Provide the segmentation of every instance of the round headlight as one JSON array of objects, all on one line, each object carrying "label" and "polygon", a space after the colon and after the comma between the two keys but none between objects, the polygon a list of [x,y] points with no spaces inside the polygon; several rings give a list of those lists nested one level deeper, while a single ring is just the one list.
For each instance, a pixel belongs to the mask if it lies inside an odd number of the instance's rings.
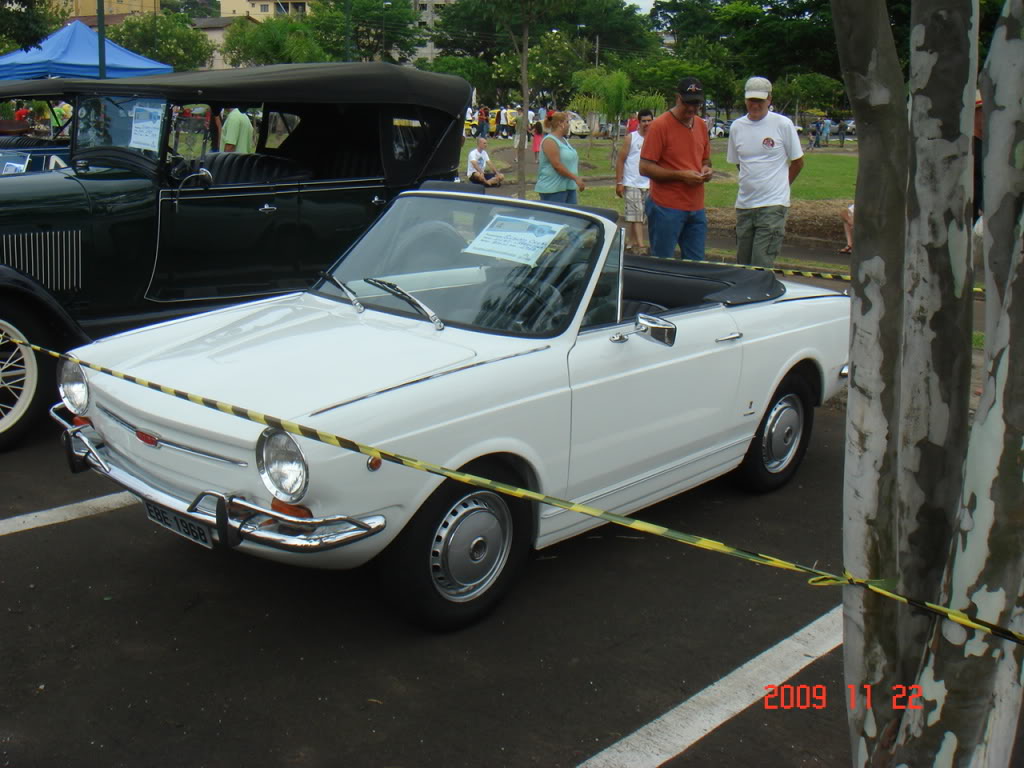
[{"label": "round headlight", "polygon": [[301,500],[305,494],[308,483],[308,470],[306,460],[294,439],[287,433],[274,428],[269,428],[262,433],[257,443],[256,452],[257,468],[265,486],[279,500],[293,504]]},{"label": "round headlight", "polygon": [[83,370],[77,362],[62,360],[59,375],[58,385],[61,398],[67,408],[76,415],[83,416],[89,406],[89,387]]}]

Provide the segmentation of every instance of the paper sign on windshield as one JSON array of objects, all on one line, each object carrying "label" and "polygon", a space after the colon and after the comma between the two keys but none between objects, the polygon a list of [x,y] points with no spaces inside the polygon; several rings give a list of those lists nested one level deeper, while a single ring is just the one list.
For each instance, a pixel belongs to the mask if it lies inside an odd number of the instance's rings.
[{"label": "paper sign on windshield", "polygon": [[465,249],[467,252],[513,261],[517,263],[533,266],[555,238],[566,228],[562,225],[504,215],[496,215],[492,220]]},{"label": "paper sign on windshield", "polygon": [[159,151],[159,143],[163,102],[148,102],[140,101],[135,105],[132,115],[132,130],[129,147],[145,150]]}]

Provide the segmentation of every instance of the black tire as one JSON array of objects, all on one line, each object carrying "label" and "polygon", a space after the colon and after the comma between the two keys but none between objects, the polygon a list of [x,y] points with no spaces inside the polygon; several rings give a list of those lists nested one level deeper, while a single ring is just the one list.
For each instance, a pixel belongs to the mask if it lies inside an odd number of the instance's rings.
[{"label": "black tire", "polygon": [[751,491],[760,493],[775,490],[786,484],[796,472],[805,455],[812,431],[814,415],[814,404],[811,388],[803,376],[791,373],[782,382],[772,397],[742,463],[736,470],[736,478],[742,486]]},{"label": "black tire", "polygon": [[[424,503],[381,558],[382,574],[400,610],[414,623],[432,630],[451,631],[473,624],[491,611],[506,594],[526,559],[530,549],[533,527],[530,517],[532,504],[491,491],[447,480]],[[493,463],[481,463],[467,469],[474,474],[512,484],[520,484],[521,480],[503,466]]]},{"label": "black tire", "polygon": [[[0,342],[0,451],[11,449],[20,441],[44,413],[55,398],[54,375],[55,366],[53,359],[7,340]],[[49,336],[44,325],[36,315],[19,303],[4,299],[0,315],[0,334],[42,346],[49,346]]]}]

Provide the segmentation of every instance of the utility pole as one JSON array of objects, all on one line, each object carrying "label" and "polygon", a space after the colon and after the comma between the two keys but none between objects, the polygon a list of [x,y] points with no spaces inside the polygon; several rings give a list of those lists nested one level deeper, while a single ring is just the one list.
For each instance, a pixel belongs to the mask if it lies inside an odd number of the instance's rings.
[{"label": "utility pole", "polygon": [[101,80],[106,78],[105,45],[105,13],[104,4],[105,0],[97,0],[97,26],[98,48],[98,76]]}]

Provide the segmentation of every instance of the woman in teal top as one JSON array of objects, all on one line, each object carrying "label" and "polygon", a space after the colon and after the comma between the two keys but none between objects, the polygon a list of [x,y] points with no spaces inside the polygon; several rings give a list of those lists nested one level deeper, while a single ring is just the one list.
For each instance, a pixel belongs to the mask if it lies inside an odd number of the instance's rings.
[{"label": "woman in teal top", "polygon": [[547,134],[542,141],[537,180],[535,188],[542,200],[553,202],[578,203],[577,191],[582,192],[585,188],[584,181],[578,175],[578,153],[566,140],[569,130],[569,118],[566,112],[549,112],[544,121],[544,126]]}]

